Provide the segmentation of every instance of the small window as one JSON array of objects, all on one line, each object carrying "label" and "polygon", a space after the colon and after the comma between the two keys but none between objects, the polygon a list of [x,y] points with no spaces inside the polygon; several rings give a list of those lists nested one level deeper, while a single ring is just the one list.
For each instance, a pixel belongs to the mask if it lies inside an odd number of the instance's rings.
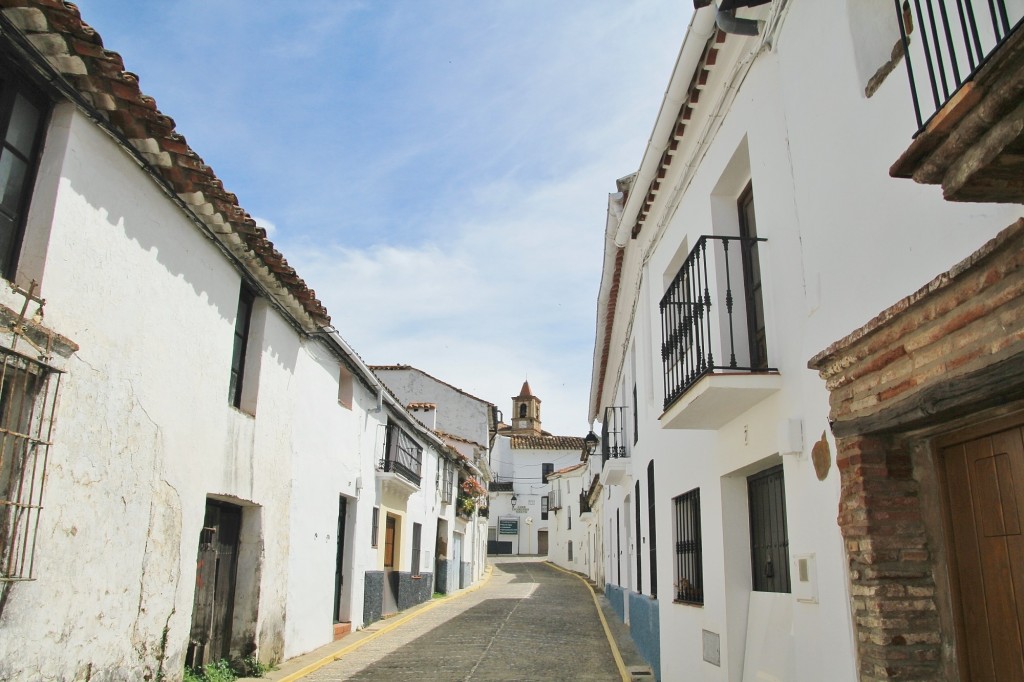
[{"label": "small window", "polygon": [[420,576],[421,533],[422,529],[422,524],[418,523],[413,523],[412,546],[412,555],[411,576]]},{"label": "small window", "polygon": [[637,444],[638,440],[639,424],[638,415],[637,392],[637,386],[634,382],[632,389],[632,399],[633,421],[633,445]]},{"label": "small window", "polygon": [[650,588],[652,597],[657,597],[657,558],[656,543],[657,537],[655,515],[654,462],[653,460],[648,463],[647,472],[648,519],[649,527],[649,554]]},{"label": "small window", "polygon": [[553,463],[542,463],[542,483],[548,483],[548,476],[554,471],[553,467]]},{"label": "small window", "polygon": [[353,373],[343,364],[339,364],[338,395],[338,401],[340,405],[346,409],[351,410],[353,405]]},{"label": "small window", "polygon": [[549,514],[549,497],[544,495],[541,499],[541,520],[548,520]]},{"label": "small window", "polygon": [[254,293],[243,283],[240,290],[235,324],[233,350],[232,352],[229,397],[230,404],[237,408],[241,408],[246,357],[252,312],[255,299]]},{"label": "small window", "polygon": [[748,497],[751,539],[752,587],[753,591],[784,593],[791,592],[788,546],[788,535],[783,468],[782,464],[748,477]]},{"label": "small window", "polygon": [[674,498],[674,529],[676,549],[675,564],[676,569],[675,602],[699,605],[704,604],[700,502],[700,493],[699,488]]},{"label": "small window", "polygon": [[573,545],[572,541],[568,541],[567,550],[568,548],[568,560],[569,562],[573,562],[574,558],[573,551]]},{"label": "small window", "polygon": [[24,233],[24,228],[43,139],[48,106],[45,99],[0,67],[0,275],[13,282]]},{"label": "small window", "polygon": [[568,507],[567,508],[567,530],[571,530],[572,528],[572,517],[571,506],[570,506]]},{"label": "small window", "polygon": [[526,418],[527,416],[527,406],[525,403],[521,403],[519,407],[519,417],[522,418]]},{"label": "small window", "polygon": [[372,520],[371,543],[371,547],[375,548],[378,547],[379,523],[379,514],[380,510],[378,507],[374,507],[372,511]]}]

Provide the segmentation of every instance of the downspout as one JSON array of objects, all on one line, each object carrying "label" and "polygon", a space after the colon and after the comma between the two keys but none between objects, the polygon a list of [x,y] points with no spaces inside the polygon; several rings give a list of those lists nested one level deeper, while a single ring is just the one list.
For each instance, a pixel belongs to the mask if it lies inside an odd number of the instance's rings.
[{"label": "downspout", "polygon": [[763,22],[755,20],[736,17],[735,9],[725,10],[718,9],[715,19],[716,26],[727,34],[731,34],[749,36],[754,36],[758,35]]}]

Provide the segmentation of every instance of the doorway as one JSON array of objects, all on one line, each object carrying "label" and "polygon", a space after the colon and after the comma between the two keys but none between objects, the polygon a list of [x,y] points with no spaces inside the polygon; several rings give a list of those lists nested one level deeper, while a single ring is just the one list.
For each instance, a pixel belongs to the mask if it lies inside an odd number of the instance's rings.
[{"label": "doorway", "polygon": [[242,510],[238,506],[207,499],[203,527],[200,534],[197,556],[195,589],[190,639],[185,664],[192,666],[200,666],[212,661],[230,658],[231,634]]},{"label": "doorway", "polygon": [[397,517],[387,514],[385,525],[384,574],[383,616],[386,616],[397,612],[398,576],[396,569],[396,544],[399,538]]},{"label": "doorway", "polygon": [[538,530],[537,544],[538,550],[537,548],[538,555],[545,556],[548,554],[549,548],[549,539],[548,530]]},{"label": "doorway", "polygon": [[344,556],[347,507],[347,499],[341,495],[339,499],[339,509],[337,531],[336,565],[334,587],[334,605],[333,622],[338,623],[344,620],[342,612],[342,593],[344,585]]},{"label": "doorway", "polygon": [[1024,412],[938,440],[939,472],[944,501],[948,553],[961,669],[972,682],[1018,679],[1024,679],[1024,572],[1024,521],[1021,516],[1024,506]]}]

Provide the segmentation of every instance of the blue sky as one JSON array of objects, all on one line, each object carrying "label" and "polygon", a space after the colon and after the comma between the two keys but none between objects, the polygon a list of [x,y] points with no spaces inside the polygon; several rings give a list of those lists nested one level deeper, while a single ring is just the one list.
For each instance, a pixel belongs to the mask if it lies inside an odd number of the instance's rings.
[{"label": "blue sky", "polygon": [[370,364],[410,363],[507,410],[526,376],[541,401],[545,429],[561,435],[585,434],[606,201],[615,181],[638,166],[692,10],[687,0],[434,0],[324,0],[243,2],[239,0],[78,0],[82,16],[140,78],[141,86],[254,217],[271,230],[271,238],[326,305],[338,330]]}]

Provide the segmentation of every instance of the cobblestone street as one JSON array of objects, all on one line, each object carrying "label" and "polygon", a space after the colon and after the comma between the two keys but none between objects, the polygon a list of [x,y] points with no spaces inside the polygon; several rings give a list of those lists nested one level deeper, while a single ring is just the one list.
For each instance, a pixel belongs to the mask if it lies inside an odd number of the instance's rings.
[{"label": "cobblestone street", "polygon": [[338,680],[446,680],[621,680],[613,655],[589,591],[579,579],[536,560],[493,560],[494,572],[487,584],[471,593],[439,605],[348,653],[344,657],[302,678],[310,682],[332,682]]}]

